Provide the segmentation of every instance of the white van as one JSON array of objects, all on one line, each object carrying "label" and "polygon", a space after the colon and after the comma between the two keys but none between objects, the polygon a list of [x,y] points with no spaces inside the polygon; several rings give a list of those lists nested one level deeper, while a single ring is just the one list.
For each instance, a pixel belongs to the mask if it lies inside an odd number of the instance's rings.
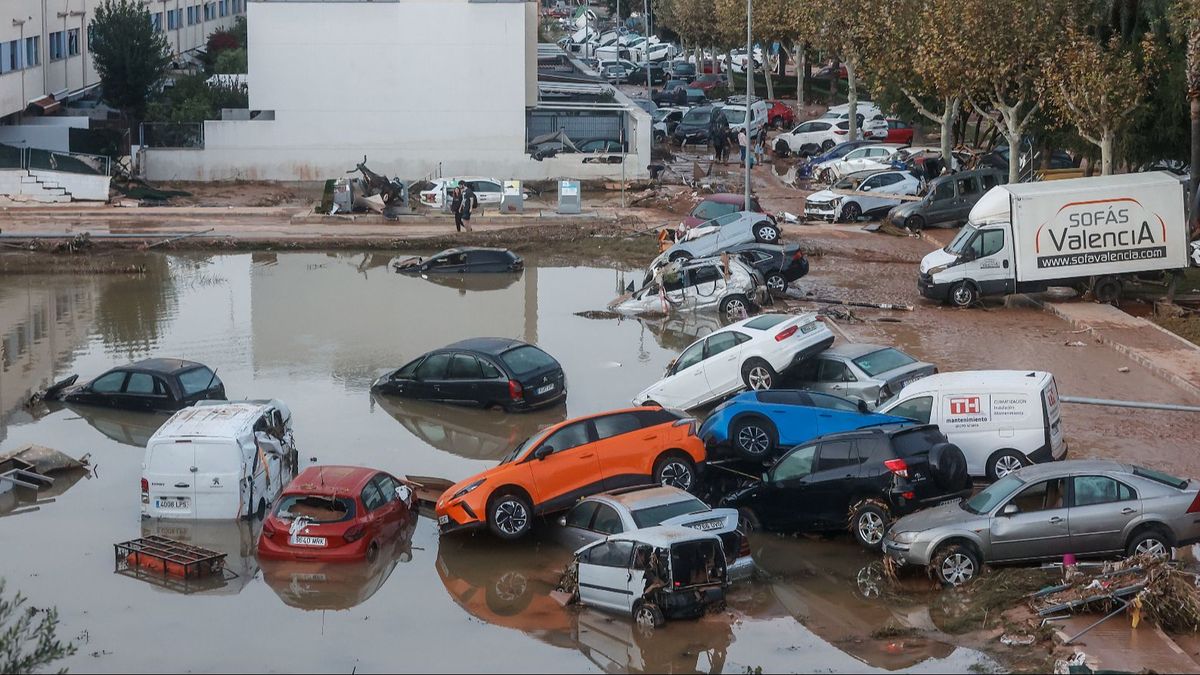
[{"label": "white van", "polygon": [[936,424],[951,442],[959,446],[966,457],[969,475],[984,476],[994,481],[1027,464],[1061,460],[1068,453],[1062,430],[1060,405],[1054,376],[1047,372],[990,370],[941,373],[922,378],[905,387],[877,412],[910,418],[922,423]]},{"label": "white van", "polygon": [[222,401],[205,401],[178,411],[149,439],[143,461],[141,487],[143,517],[171,519],[234,519],[262,513],[296,473],[297,453],[293,439],[290,411],[281,401],[272,400],[229,403]]}]

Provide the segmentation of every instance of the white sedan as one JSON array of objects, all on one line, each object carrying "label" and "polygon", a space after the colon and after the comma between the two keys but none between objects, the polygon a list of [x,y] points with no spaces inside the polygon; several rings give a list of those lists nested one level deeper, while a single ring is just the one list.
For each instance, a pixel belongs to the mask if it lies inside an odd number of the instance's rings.
[{"label": "white sedan", "polygon": [[898,151],[906,146],[899,144],[878,144],[858,148],[845,155],[842,159],[823,165],[816,174],[818,179],[832,183],[836,179],[861,171],[876,170],[884,170],[892,168],[891,162]]},{"label": "white sedan", "polygon": [[834,336],[827,325],[811,312],[798,315],[764,314],[731,324],[690,345],[669,365],[663,378],[640,393],[632,400],[635,405],[659,405],[686,410],[717,401],[747,388],[758,390],[768,389],[778,384],[781,373],[807,358],[827,348],[834,342]]},{"label": "white sedan", "polygon": [[445,198],[461,180],[474,190],[480,206],[491,204],[499,205],[503,193],[502,186],[503,182],[495,178],[472,176],[441,177],[434,180],[432,187],[420,192],[420,203],[425,206],[442,209]]},{"label": "white sedan", "polygon": [[[810,195],[805,201],[805,216],[811,219],[821,219],[833,221],[843,220],[852,222],[863,216],[876,217],[884,215],[892,208],[902,202],[892,195],[916,195],[922,182],[907,171],[891,170],[877,172],[871,171],[856,173],[839,179],[830,188]],[[860,194],[845,194],[853,191]]]}]

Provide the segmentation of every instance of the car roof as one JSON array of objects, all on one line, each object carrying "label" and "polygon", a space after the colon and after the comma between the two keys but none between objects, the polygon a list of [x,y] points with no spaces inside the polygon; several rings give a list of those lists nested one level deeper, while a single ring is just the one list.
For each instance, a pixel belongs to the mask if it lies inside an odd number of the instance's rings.
[{"label": "car roof", "polygon": [[469,350],[492,354],[497,354],[519,346],[530,344],[517,339],[497,337],[478,337],[463,340],[447,345],[443,350],[456,349]]},{"label": "car roof", "polygon": [[716,534],[703,532],[695,529],[679,526],[656,526],[648,528],[640,529],[615,535],[609,537],[609,541],[629,541],[648,544],[660,548],[668,548],[675,544],[695,541],[712,540],[721,541]]},{"label": "car roof", "polygon": [[166,421],[155,433],[154,437],[187,437],[234,438],[260,417],[267,408],[273,407],[271,403],[251,402],[236,402],[183,408]]},{"label": "car roof", "polygon": [[435,184],[439,182],[452,182],[456,183],[459,181],[473,181],[484,180],[499,183],[503,182],[493,177],[481,176],[454,176],[452,177],[443,177],[433,181]]},{"label": "car roof", "polygon": [[822,353],[838,356],[854,359],[880,350],[890,348],[887,346],[868,343],[853,343],[841,342],[827,349]]},{"label": "car roof", "polygon": [[744,203],[744,195],[739,193],[716,193],[707,196],[700,202],[712,202],[732,204],[736,204],[740,205]]},{"label": "car roof", "polygon": [[931,429],[941,431],[936,424],[916,424],[899,422],[875,425],[849,430],[821,435],[803,443],[802,445],[808,445],[815,442],[841,438],[856,437],[866,435],[884,435],[890,437],[903,432],[909,432],[922,429]]},{"label": "car roof", "polygon": [[434,257],[446,254],[450,254],[472,252],[493,252],[512,253],[508,249],[485,247],[454,247],[441,251],[433,256]]},{"label": "car roof", "polygon": [[366,467],[335,465],[322,465],[305,468],[285,489],[284,493],[329,494],[356,494],[380,471]]},{"label": "car roof", "polygon": [[962,394],[973,390],[994,389],[1025,389],[1039,392],[1048,377],[1053,377],[1050,373],[1044,371],[992,370],[977,370],[937,373],[921,378],[905,387],[905,391],[910,393],[928,391],[938,389],[958,389]]},{"label": "car roof", "polygon": [[1030,465],[1022,468],[1016,475],[1023,480],[1028,481],[1080,472],[1114,472],[1131,473],[1134,467],[1117,461],[1100,459],[1078,459]]},{"label": "car roof", "polygon": [[149,358],[112,370],[137,370],[162,374],[173,374],[199,367],[205,367],[204,364],[188,360],[171,358]]},{"label": "car roof", "polygon": [[660,485],[652,485],[611,491],[598,494],[588,499],[593,499],[619,505],[631,511],[687,501],[696,499],[693,495],[676,487]]}]

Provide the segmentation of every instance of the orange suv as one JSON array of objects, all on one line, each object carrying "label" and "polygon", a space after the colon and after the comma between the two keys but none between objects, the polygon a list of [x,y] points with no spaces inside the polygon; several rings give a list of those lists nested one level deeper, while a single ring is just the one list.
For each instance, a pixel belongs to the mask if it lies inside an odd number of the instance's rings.
[{"label": "orange suv", "polygon": [[443,533],[486,526],[501,539],[517,539],[530,532],[534,517],[567,509],[582,497],[621,487],[654,482],[692,490],[698,482],[698,466],[706,460],[705,444],[698,438],[695,419],[658,407],[641,407],[614,411],[568,420],[544,429],[517,446],[500,464],[449,487],[436,502],[439,530]]}]

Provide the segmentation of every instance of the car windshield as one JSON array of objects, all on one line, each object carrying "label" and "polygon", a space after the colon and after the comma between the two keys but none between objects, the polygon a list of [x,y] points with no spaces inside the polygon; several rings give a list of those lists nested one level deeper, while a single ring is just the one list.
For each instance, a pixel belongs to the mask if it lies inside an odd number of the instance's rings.
[{"label": "car windshield", "polygon": [[891,348],[887,348],[866,355],[853,360],[853,363],[869,376],[873,377],[879,374],[893,370],[917,362],[914,358],[898,350]]},{"label": "car windshield", "polygon": [[951,242],[945,247],[944,251],[957,255],[962,255],[968,247],[978,230],[976,226],[968,224],[961,228],[959,232]]},{"label": "car windshield", "polygon": [[998,506],[1001,502],[1025,484],[1023,480],[1013,475],[1008,475],[982,490],[974,496],[961,503],[962,509],[977,515],[988,513]]},{"label": "car windshield", "polygon": [[669,519],[684,515],[701,513],[709,511],[709,507],[696,498],[689,498],[683,501],[630,511],[632,516],[638,528],[644,528],[658,525]]},{"label": "car windshield", "polygon": [[654,121],[661,121],[667,117],[672,111],[664,108],[659,108],[654,111],[651,115]]},{"label": "car windshield", "polygon": [[731,126],[735,126],[744,124],[745,118],[745,110],[739,110],[726,108],[724,111],[724,115]]},{"label": "car windshield", "polygon": [[190,396],[221,385],[221,381],[219,380],[214,372],[205,367],[202,367],[183,372],[179,376],[179,380],[185,396]]},{"label": "car windshield", "polygon": [[305,518],[315,523],[333,523],[348,520],[354,517],[356,512],[354,500],[348,498],[319,495],[285,495],[280,501],[275,511],[275,516],[286,521],[301,517]]},{"label": "car windshield", "polygon": [[698,124],[707,123],[711,118],[712,112],[709,110],[692,110],[685,114],[682,121],[687,123]]},{"label": "car windshield", "polygon": [[499,465],[510,463],[522,455],[540,434],[535,434],[528,437],[514,448],[511,452],[500,460]]},{"label": "car windshield", "polygon": [[750,328],[760,330],[768,330],[787,320],[794,318],[794,316],[780,313],[769,313],[760,315],[743,325],[746,328]]},{"label": "car windshield", "polygon": [[514,375],[520,377],[545,368],[558,367],[557,362],[543,351],[531,345],[523,345],[502,353],[500,357]]}]

